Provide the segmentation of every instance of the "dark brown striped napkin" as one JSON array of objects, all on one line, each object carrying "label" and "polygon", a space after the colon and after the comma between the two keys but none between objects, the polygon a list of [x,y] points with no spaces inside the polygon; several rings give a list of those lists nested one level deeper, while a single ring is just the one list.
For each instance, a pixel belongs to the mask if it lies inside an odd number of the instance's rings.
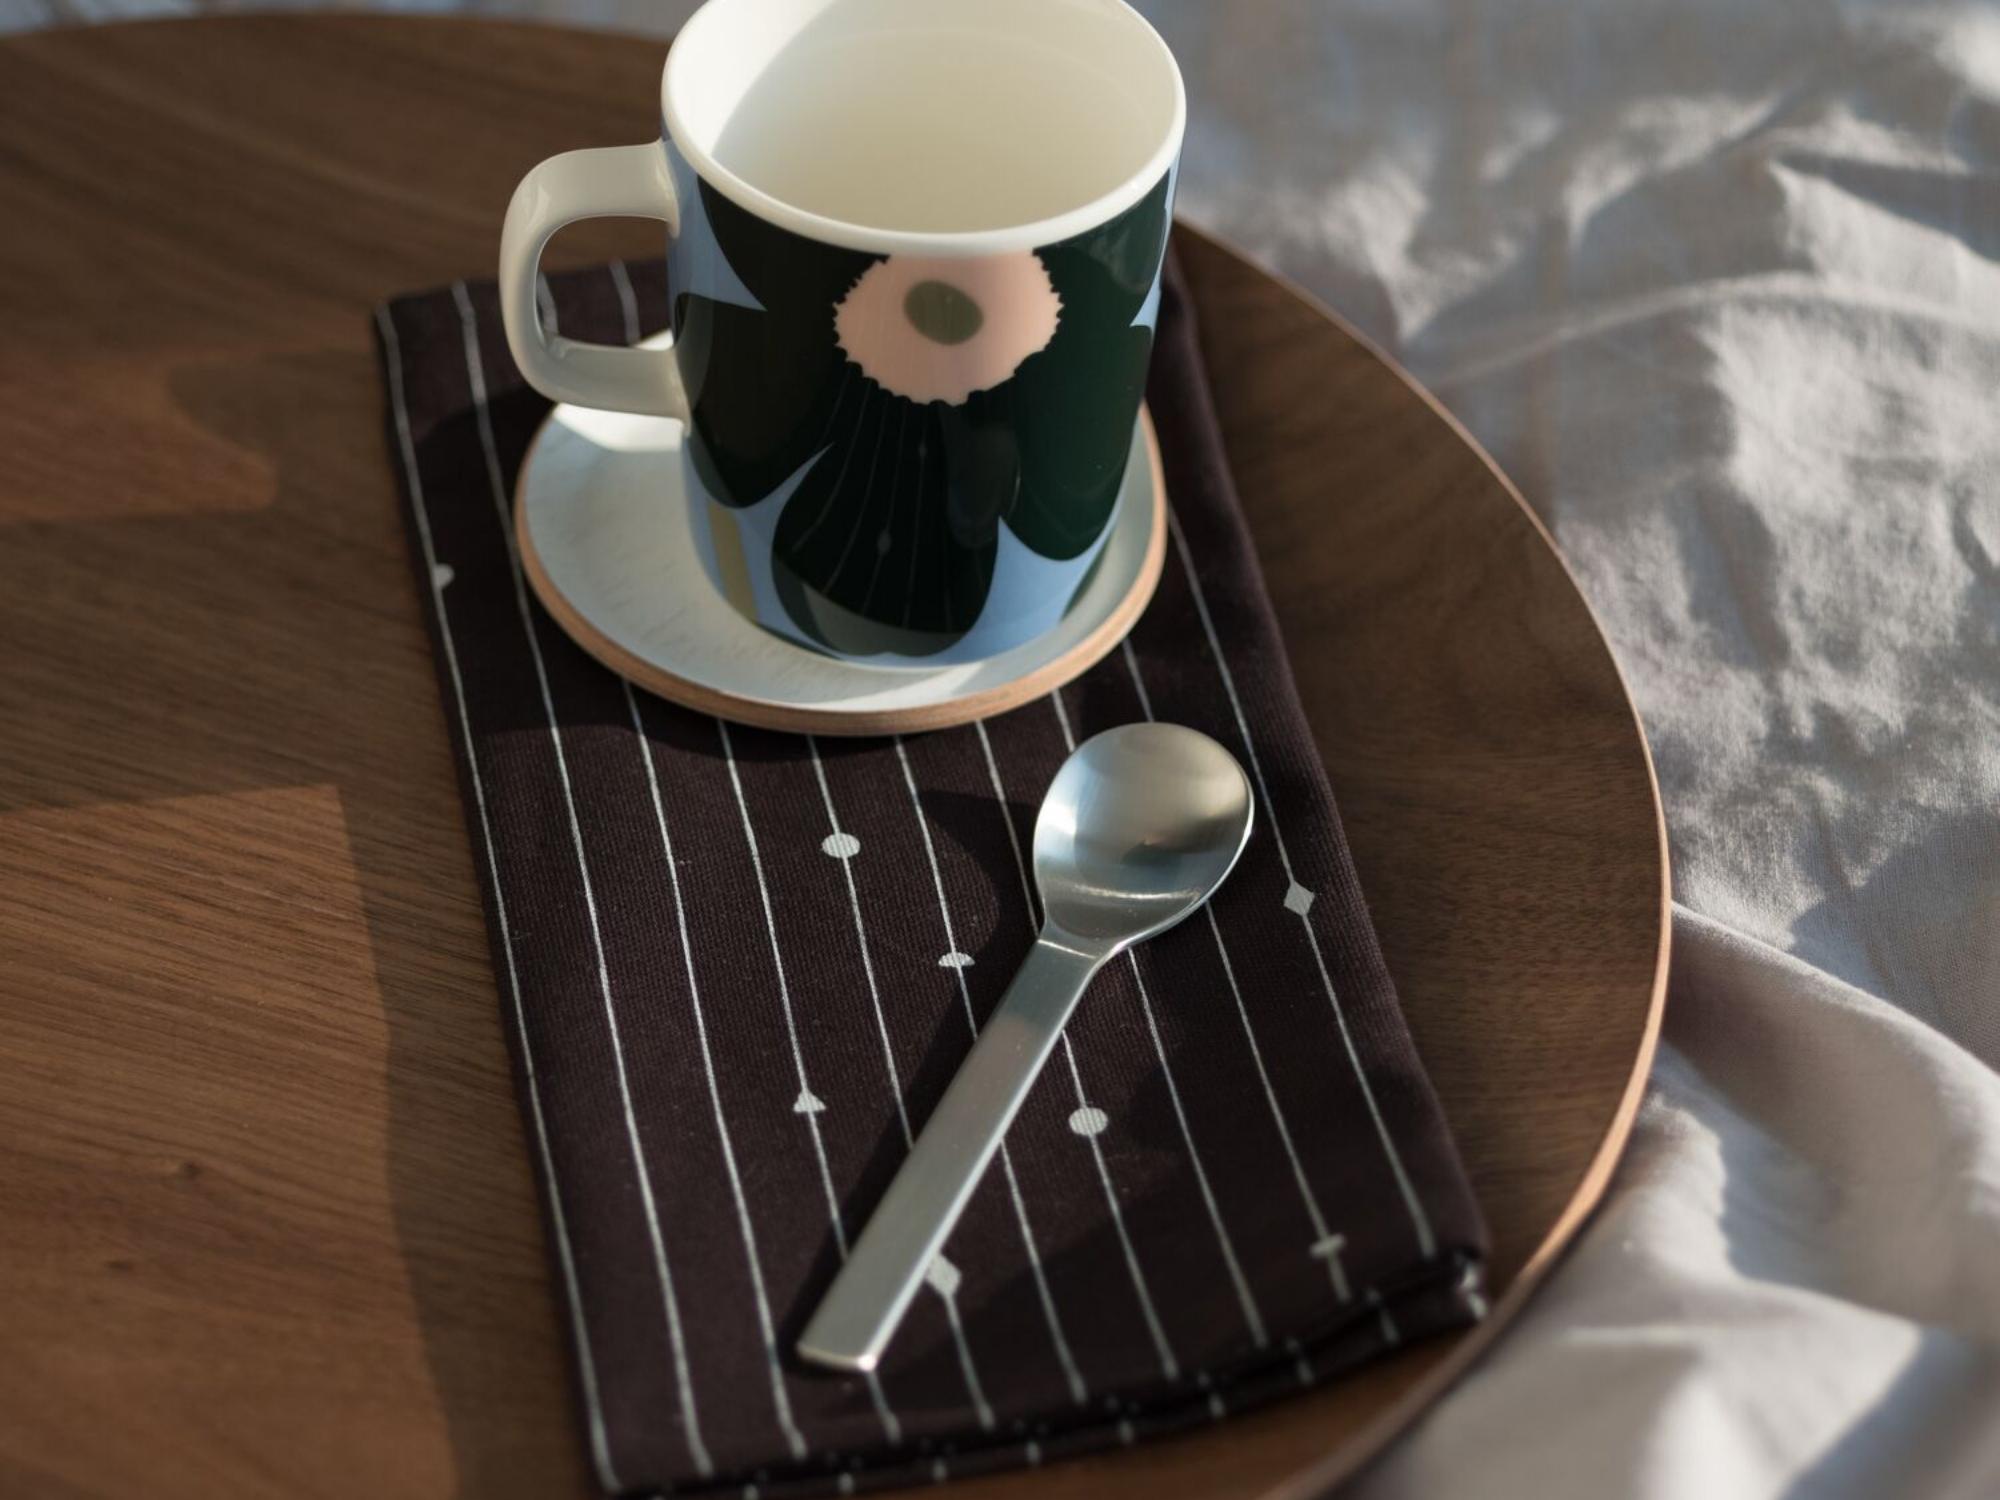
[{"label": "dark brown striped napkin", "polygon": [[[1198,1424],[1338,1374],[1389,1346],[1478,1316],[1483,1227],[1398,1010],[1239,514],[1182,285],[1170,275],[1150,392],[1176,517],[1166,578],[1128,644],[1064,691],[982,725],[894,741],[810,740],[724,724],[633,691],[573,645],[526,593],[507,529],[511,482],[548,403],[523,385],[504,347],[494,289],[484,283],[400,299],[378,314],[392,423],[450,724],[595,1467],[606,1490],[840,1491],[1018,1465]],[[1207,911],[1100,974],[895,1341],[877,1380],[803,1369],[790,1346],[1025,951],[1037,922],[1023,861],[1038,800],[1074,741],[1148,715],[1200,727],[1239,753],[1259,793],[1257,829],[1240,867]],[[612,341],[666,322],[663,268],[649,264],[554,278],[551,311],[566,333]]]}]

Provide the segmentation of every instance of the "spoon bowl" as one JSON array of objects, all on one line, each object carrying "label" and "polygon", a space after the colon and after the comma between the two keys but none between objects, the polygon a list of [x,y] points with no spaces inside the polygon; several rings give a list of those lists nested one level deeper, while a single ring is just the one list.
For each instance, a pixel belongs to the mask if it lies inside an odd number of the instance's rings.
[{"label": "spoon bowl", "polygon": [[1140,722],[1103,732],[1080,746],[1058,771],[1038,816],[1033,843],[1034,872],[1049,928],[1106,955],[1170,928],[1196,910],[1229,873],[1250,837],[1254,804],[1249,784],[1238,762],[1211,738],[1179,725]]}]

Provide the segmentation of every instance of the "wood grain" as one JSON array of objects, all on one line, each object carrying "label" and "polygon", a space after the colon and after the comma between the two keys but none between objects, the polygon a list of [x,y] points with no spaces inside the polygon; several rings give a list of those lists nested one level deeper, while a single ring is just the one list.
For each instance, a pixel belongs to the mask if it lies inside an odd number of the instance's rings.
[{"label": "wood grain", "polygon": [[[833,704],[783,702],[724,691],[673,673],[667,663],[629,651],[563,594],[535,549],[533,528],[526,523],[525,498],[517,493],[514,524],[524,571],[539,602],[590,656],[658,696],[714,716],[785,732],[839,736],[862,736],[922,732],[958,726],[1003,713],[1052,692],[1083,674],[1123,640],[1153,597],[1163,569],[1168,529],[1162,460],[1150,412],[1141,407],[1140,423],[1150,475],[1151,532],[1132,585],[1093,628],[1063,651],[1012,680],[923,706],[892,709],[861,709]],[[534,460],[538,434],[523,464],[523,473]]]},{"label": "wood grain", "polygon": [[[501,211],[522,169],[555,150],[651,137],[660,46],[524,26],[417,19],[252,17],[41,34],[0,43],[0,640],[0,1399],[0,1494],[32,1496],[556,1496],[588,1493],[465,835],[392,479],[367,316],[375,300],[491,265]],[[1184,235],[1228,439],[1300,682],[1411,1023],[1494,1227],[1500,1314],[1520,1304],[1593,1204],[1627,1129],[1656,1029],[1666,954],[1665,847],[1644,744],[1605,644],[1532,515],[1450,421],[1335,319],[1212,244]],[[1352,1469],[1494,1333],[1419,1347],[1335,1388],[1170,1444],[961,1487],[978,1496],[1309,1496]],[[564,234],[551,266],[654,251],[652,229],[598,222]]]}]

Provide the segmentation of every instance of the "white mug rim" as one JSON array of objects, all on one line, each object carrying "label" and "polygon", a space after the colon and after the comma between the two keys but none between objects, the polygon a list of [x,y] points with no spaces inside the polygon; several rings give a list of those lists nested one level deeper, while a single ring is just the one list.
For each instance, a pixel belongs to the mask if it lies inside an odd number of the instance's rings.
[{"label": "white mug rim", "polygon": [[704,26],[734,6],[756,0],[709,0],[683,25],[663,67],[660,90],[662,119],[668,137],[698,175],[726,197],[759,218],[807,238],[848,249],[888,255],[943,257],[1007,254],[1057,244],[1102,226],[1141,201],[1172,168],[1182,146],[1186,120],[1185,86],[1175,58],[1150,21],[1123,0],[1098,0],[1129,17],[1155,49],[1173,86],[1172,114],[1165,135],[1144,164],[1113,188],[1084,204],[1034,221],[979,230],[934,232],[896,230],[856,223],[804,210],[763,190],[721,164],[695,140],[675,104],[676,63],[693,55],[689,41],[699,41]]}]

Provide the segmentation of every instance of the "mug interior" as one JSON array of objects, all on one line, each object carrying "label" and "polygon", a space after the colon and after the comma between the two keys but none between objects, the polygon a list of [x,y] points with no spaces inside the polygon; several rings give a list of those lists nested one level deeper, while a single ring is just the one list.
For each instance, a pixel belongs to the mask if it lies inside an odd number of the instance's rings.
[{"label": "mug interior", "polygon": [[1178,152],[1185,111],[1181,79],[1168,49],[1149,24],[1119,0],[710,0],[674,42],[663,80],[663,116],[677,146],[716,188],[768,219],[827,242],[886,252],[989,253],[1055,243],[1122,212],[1158,182]]}]

